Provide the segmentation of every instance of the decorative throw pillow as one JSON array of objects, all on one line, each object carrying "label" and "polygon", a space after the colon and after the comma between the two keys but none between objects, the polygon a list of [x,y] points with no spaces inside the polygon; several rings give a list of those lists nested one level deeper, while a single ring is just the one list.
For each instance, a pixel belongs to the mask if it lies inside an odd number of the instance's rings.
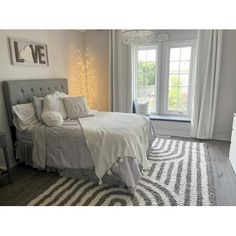
[{"label": "decorative throw pillow", "polygon": [[46,112],[57,112],[62,115],[63,119],[66,119],[67,117],[67,116],[62,98],[65,96],[67,96],[66,94],[59,92],[54,92],[54,93],[47,95],[44,99],[43,111],[42,115]]},{"label": "decorative throw pillow", "polygon": [[26,104],[21,104],[13,106],[12,105],[13,118],[13,122],[15,126],[17,129],[22,131],[24,130],[31,129],[34,125],[38,123],[38,122],[33,104],[34,103],[30,103]]},{"label": "decorative throw pillow", "polygon": [[47,126],[51,127],[55,126],[59,126],[63,124],[63,118],[61,114],[57,112],[50,111],[48,112],[43,112],[41,118],[42,116],[42,119]]},{"label": "decorative throw pillow", "polygon": [[87,104],[86,98],[84,96],[80,96],[78,97],[64,97],[63,100],[68,117],[68,118],[73,119],[80,118],[84,117],[91,116],[93,115],[90,110],[90,109]]},{"label": "decorative throw pillow", "polygon": [[135,101],[135,110],[137,114],[148,115],[149,113],[148,111],[149,101],[145,102],[139,102]]},{"label": "decorative throw pillow", "polygon": [[41,116],[42,115],[44,102],[43,103],[44,98],[43,97],[39,97],[33,96],[33,101],[34,107],[36,114],[37,117],[39,121],[42,121]]}]

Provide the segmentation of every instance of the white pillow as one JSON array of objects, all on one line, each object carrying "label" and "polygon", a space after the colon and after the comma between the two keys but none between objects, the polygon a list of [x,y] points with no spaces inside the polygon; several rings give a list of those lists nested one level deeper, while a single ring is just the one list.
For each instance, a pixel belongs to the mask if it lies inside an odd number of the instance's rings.
[{"label": "white pillow", "polygon": [[63,92],[56,91],[50,94],[57,98],[62,99],[65,97],[68,97],[68,95]]},{"label": "white pillow", "polygon": [[78,96],[80,97],[64,97],[63,100],[67,114],[67,115],[70,119],[74,119],[84,117],[91,116],[93,115],[90,110],[89,106],[87,104],[86,98],[82,96]]},{"label": "white pillow", "polygon": [[51,112],[53,111],[49,112],[51,111],[47,112],[43,112],[42,116],[41,117],[44,122],[46,125],[51,127],[55,126],[59,126],[63,124],[63,118],[61,114],[57,112]]},{"label": "white pillow", "polygon": [[12,105],[13,119],[13,123],[17,129],[22,131],[24,130],[31,129],[34,125],[38,123],[33,103],[28,103],[26,104],[21,104],[13,106]]},{"label": "white pillow", "polygon": [[145,102],[139,102],[135,101],[135,110],[137,114],[148,115],[149,113],[148,111],[149,101]]},{"label": "white pillow", "polygon": [[67,95],[61,92],[55,92],[46,96],[45,95],[44,102],[43,111],[42,115],[46,112],[56,112],[62,115],[63,119],[66,119],[67,117],[67,116],[62,98],[67,96]]}]

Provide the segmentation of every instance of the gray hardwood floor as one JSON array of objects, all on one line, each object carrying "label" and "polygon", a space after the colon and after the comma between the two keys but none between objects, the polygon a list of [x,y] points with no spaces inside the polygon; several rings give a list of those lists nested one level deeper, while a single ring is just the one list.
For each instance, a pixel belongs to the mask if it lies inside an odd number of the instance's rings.
[{"label": "gray hardwood floor", "polygon": [[[24,205],[32,199],[34,198],[45,190],[56,181],[59,177],[57,174],[49,173],[42,171],[38,171],[24,165],[20,164],[12,169],[12,173],[14,178],[14,183],[9,185],[7,177],[0,179],[0,205],[3,206],[9,205],[12,206],[20,206]],[[208,144],[210,156],[212,161],[212,166],[216,191],[216,195],[217,205],[222,206],[236,206],[236,177],[231,166],[228,158],[229,148],[229,142],[217,141],[214,140],[205,142]],[[188,139],[186,140],[198,141],[194,139]],[[176,137],[175,137],[177,139],[181,139]]]}]

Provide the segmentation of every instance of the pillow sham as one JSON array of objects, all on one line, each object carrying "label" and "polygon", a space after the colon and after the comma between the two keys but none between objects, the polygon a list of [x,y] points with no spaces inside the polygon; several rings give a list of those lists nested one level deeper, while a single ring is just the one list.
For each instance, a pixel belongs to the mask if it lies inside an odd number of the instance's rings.
[{"label": "pillow sham", "polygon": [[78,97],[64,97],[63,100],[68,118],[73,119],[80,118],[84,117],[91,116],[93,115],[90,110],[89,106],[87,105],[87,101],[85,97],[84,96],[80,96]]},{"label": "pillow sham", "polygon": [[43,111],[42,115],[46,112],[57,112],[62,115],[63,119],[66,119],[67,117],[67,116],[62,98],[68,96],[65,94],[57,91],[53,93],[48,95],[44,98],[43,105]]},{"label": "pillow sham", "polygon": [[41,121],[42,121],[41,116],[42,115],[44,102],[43,103],[44,98],[43,97],[39,97],[33,96],[33,103],[36,115],[38,120]]},{"label": "pillow sham", "polygon": [[57,126],[61,126],[63,123],[63,118],[61,114],[57,112],[54,112],[51,111],[47,112],[43,112],[42,117],[41,115],[42,119],[46,125],[50,127]]},{"label": "pillow sham", "polygon": [[38,123],[38,122],[33,104],[34,103],[28,103],[26,104],[21,104],[13,106],[12,105],[13,119],[13,123],[16,128],[21,131],[25,130],[30,129],[36,124]]}]

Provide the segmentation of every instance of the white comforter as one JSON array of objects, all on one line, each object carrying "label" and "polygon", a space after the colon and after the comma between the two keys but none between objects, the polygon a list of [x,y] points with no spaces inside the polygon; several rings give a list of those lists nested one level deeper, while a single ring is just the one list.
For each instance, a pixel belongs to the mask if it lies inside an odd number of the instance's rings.
[{"label": "white comforter", "polygon": [[94,164],[97,177],[101,180],[105,173],[111,169],[113,165],[122,160],[123,157],[131,157],[137,160],[143,169],[149,169],[149,164],[147,158],[147,154],[149,146],[150,121],[145,117],[136,114],[132,114],[109,112],[96,112],[93,117],[80,118],[79,120],[83,130],[86,143],[89,149]]}]

